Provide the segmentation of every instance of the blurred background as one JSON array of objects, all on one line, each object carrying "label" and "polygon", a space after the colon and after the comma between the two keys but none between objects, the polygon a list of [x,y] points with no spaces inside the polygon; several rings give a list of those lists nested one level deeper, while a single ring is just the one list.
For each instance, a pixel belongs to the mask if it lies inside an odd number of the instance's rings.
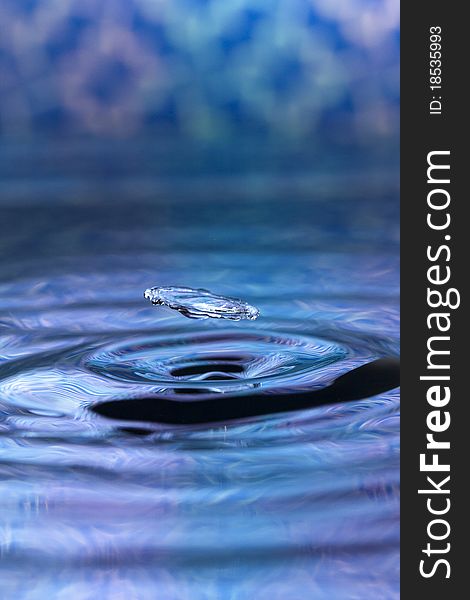
[{"label": "blurred background", "polygon": [[[175,365],[197,362],[199,369],[214,370],[208,357],[220,357],[216,393],[233,389],[275,392],[328,386],[336,377],[373,360],[398,355],[399,145],[399,1],[393,0],[0,0],[0,473],[0,594],[1,598],[145,600],[192,600],[299,600],[395,600],[398,592],[398,390],[357,401],[241,422],[176,429],[156,423],[119,423],[92,413],[94,404],[165,393],[176,401],[193,401],[206,381],[174,376]],[[144,303],[143,290],[153,285],[184,285],[242,298],[261,309],[261,318],[251,323],[196,322]],[[231,359],[237,361],[236,375],[219,371]]]},{"label": "blurred background", "polygon": [[193,141],[236,138],[243,134],[282,139],[308,140],[311,145],[322,145],[325,139],[339,143],[367,143],[396,138],[398,119],[398,45],[399,3],[392,0],[160,0],[5,0],[1,1],[0,71],[0,108],[2,132],[11,139],[48,135],[95,135],[118,138],[143,135],[159,139],[183,137]]}]

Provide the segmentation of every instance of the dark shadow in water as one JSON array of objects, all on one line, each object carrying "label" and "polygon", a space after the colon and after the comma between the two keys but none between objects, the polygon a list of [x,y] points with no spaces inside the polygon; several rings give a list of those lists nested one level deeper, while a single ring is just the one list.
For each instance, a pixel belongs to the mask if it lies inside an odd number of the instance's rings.
[{"label": "dark shadow in water", "polygon": [[385,392],[399,386],[400,382],[399,360],[395,358],[384,358],[368,363],[341,376],[329,386],[319,390],[303,392],[263,393],[240,395],[221,394],[197,401],[175,401],[163,396],[156,396],[137,399],[108,401],[93,406],[91,410],[100,415],[119,420],[176,424],[193,424],[225,421],[275,413],[307,409],[323,405],[359,400]]},{"label": "dark shadow in water", "polygon": [[149,429],[142,428],[136,427],[122,427],[118,428],[118,430],[124,433],[141,436],[146,436],[151,434],[154,433],[153,430]]},{"label": "dark shadow in water", "polygon": [[184,367],[176,368],[171,371],[171,374],[176,377],[192,376],[201,374],[203,375],[215,371],[220,371],[226,373],[242,373],[244,370],[243,366],[229,363],[211,363],[203,365],[195,365]]}]

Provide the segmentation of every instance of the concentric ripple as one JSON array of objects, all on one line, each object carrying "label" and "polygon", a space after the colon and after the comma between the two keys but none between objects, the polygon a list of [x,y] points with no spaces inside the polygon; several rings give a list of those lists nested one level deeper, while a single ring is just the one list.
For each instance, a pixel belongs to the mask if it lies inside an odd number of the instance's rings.
[{"label": "concentric ripple", "polygon": [[231,391],[263,386],[269,387],[295,384],[308,378],[312,384],[324,374],[325,367],[343,359],[347,356],[348,350],[339,344],[319,338],[267,331],[219,329],[194,333],[190,330],[168,335],[160,335],[123,341],[113,345],[103,347],[85,357],[84,364],[91,371],[105,377],[125,382],[153,384],[192,394],[202,390],[219,391]]},{"label": "concentric ripple", "polygon": [[[245,326],[218,321],[187,321],[166,311],[157,311],[133,299],[142,275],[131,270],[117,277],[117,270],[109,269],[104,276],[66,277],[48,284],[29,283],[32,298],[16,287],[6,289],[3,345],[0,360],[0,434],[3,445],[2,475],[9,487],[2,485],[3,513],[14,544],[7,538],[2,550],[12,566],[59,564],[67,584],[88,564],[104,565],[107,573],[130,562],[133,579],[137,563],[152,592],[173,578],[176,590],[190,569],[213,568],[224,574],[229,564],[234,580],[242,581],[252,563],[265,571],[267,579],[281,586],[285,568],[307,573],[324,570],[335,584],[340,561],[351,575],[342,589],[365,573],[395,581],[398,564],[398,400],[395,358],[398,348],[394,313],[387,303],[319,301],[306,298],[296,303],[274,296],[261,304],[264,317]],[[379,584],[365,599],[390,597]],[[317,597],[318,584],[301,582],[308,596]],[[110,303],[109,290],[119,289],[120,297]],[[85,568],[86,586],[93,575]],[[259,597],[248,589],[246,597]],[[319,281],[318,272],[310,280]]]}]

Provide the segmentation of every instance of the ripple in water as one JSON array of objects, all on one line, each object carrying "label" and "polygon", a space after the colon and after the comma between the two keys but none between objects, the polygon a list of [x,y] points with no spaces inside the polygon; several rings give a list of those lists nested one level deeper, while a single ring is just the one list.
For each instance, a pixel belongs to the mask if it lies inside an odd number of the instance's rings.
[{"label": "ripple in water", "polygon": [[346,357],[348,350],[339,344],[312,337],[258,330],[222,330],[218,329],[197,333],[187,330],[167,336],[161,334],[152,338],[143,338],[105,347],[85,358],[84,365],[94,372],[106,377],[129,382],[153,383],[166,388],[191,388],[225,391],[248,389],[255,387],[291,385],[297,381],[309,380],[312,385],[320,375],[325,374],[325,367]]},{"label": "ripple in water", "polygon": [[[247,597],[258,597],[259,580],[273,582],[283,598],[298,597],[301,588],[312,597],[365,598],[392,597],[396,578],[398,530],[398,374],[396,337],[385,332],[392,313],[383,308],[374,326],[370,305],[333,307],[303,300],[288,313],[275,302],[261,304],[264,317],[247,325],[210,320],[186,322],[178,316],[144,307],[134,296],[142,274],[121,273],[130,295],[111,307],[106,293],[116,272],[94,279],[88,275],[86,298],[73,298],[78,282],[65,277],[45,288],[31,282],[32,299],[3,319],[6,330],[0,368],[0,431],[3,447],[2,477],[9,486],[2,497],[14,499],[4,512],[13,544],[3,543],[2,558],[35,570],[41,595],[48,598],[52,571],[78,598],[101,568],[114,569],[131,583],[129,597],[152,597],[152,589],[164,589],[162,597],[176,598],[182,585],[188,586],[188,597],[206,597],[195,590],[195,582],[215,581],[214,568],[225,572],[220,597],[244,580]],[[26,298],[11,286],[9,298]],[[306,576],[321,572],[321,581]],[[34,294],[44,298],[38,309]]]}]

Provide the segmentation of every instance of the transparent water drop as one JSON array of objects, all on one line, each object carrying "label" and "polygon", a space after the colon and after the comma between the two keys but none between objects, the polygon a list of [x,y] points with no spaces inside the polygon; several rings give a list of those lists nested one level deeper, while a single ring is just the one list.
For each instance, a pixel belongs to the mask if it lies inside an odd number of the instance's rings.
[{"label": "transparent water drop", "polygon": [[211,318],[235,320],[236,321],[245,319],[254,320],[259,316],[259,310],[255,307],[239,299],[218,295],[204,289],[196,289],[185,287],[172,287],[153,287],[145,290],[144,297],[149,300],[155,305],[163,305],[178,311],[186,317],[196,319],[204,319]]}]

